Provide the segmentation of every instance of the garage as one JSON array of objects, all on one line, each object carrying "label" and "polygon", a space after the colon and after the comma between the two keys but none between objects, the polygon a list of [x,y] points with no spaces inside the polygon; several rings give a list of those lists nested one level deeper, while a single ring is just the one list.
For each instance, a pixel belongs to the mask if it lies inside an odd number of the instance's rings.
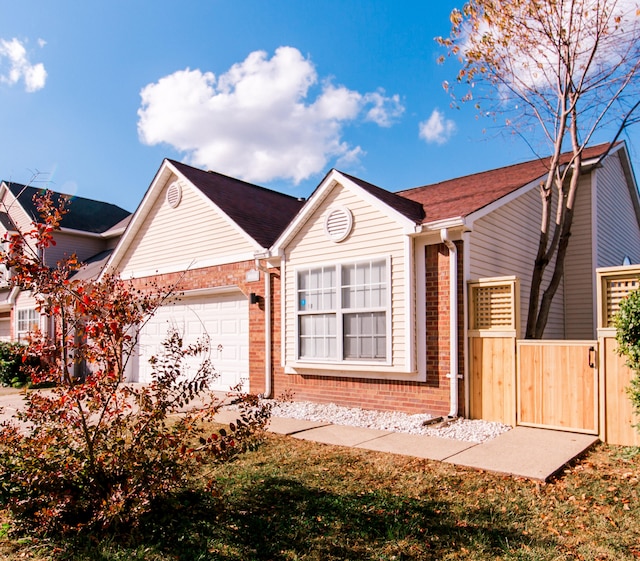
[{"label": "garage", "polygon": [[[214,294],[185,294],[172,303],[162,306],[142,329],[139,336],[137,359],[132,356],[131,365],[126,377],[128,381],[144,383],[149,383],[152,379],[152,369],[149,359],[163,352],[162,344],[170,329],[176,329],[183,337],[184,345],[193,343],[203,336],[209,335],[211,344],[211,360],[218,375],[212,383],[212,389],[219,391],[227,391],[242,383],[242,391],[249,391],[248,330],[248,300],[241,291]],[[185,361],[185,376],[194,375],[201,360]]]}]

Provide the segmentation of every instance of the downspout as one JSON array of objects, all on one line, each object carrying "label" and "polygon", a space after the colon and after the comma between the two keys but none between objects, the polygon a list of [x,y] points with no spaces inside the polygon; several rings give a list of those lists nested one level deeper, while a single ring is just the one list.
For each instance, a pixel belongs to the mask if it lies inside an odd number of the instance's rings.
[{"label": "downspout", "polygon": [[468,292],[465,288],[470,277],[470,265],[468,248],[470,247],[470,231],[464,231],[462,234],[463,260],[463,273],[462,277],[463,281],[463,345],[464,369],[463,375],[464,385],[464,412],[463,416],[470,417],[470,407],[471,399],[469,378],[470,380],[469,366],[470,362],[469,357],[469,342],[468,331],[469,321],[468,312],[469,308],[468,301]]},{"label": "downspout", "polygon": [[458,330],[458,305],[457,282],[458,275],[457,254],[457,248],[454,242],[449,238],[447,228],[440,229],[440,235],[442,242],[446,245],[449,250],[449,273],[450,295],[450,370],[449,374],[450,382],[450,410],[448,416],[450,418],[454,418],[458,416]]},{"label": "downspout", "polygon": [[264,273],[265,281],[265,287],[264,302],[265,308],[264,312],[265,316],[265,386],[264,393],[259,396],[265,399],[271,399],[273,392],[273,383],[271,367],[272,361],[272,355],[271,344],[272,340],[271,329],[271,274],[267,268],[261,265],[259,259],[255,259],[256,268]]}]

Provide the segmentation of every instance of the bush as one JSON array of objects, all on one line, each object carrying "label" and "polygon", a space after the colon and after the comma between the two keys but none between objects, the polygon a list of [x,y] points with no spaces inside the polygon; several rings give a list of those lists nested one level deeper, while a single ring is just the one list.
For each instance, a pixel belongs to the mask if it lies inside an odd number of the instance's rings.
[{"label": "bush", "polygon": [[[94,536],[106,529],[135,527],[155,502],[188,488],[192,474],[202,462],[225,462],[254,445],[270,416],[270,406],[260,404],[254,395],[232,396],[239,408],[237,421],[224,430],[211,431],[210,423],[224,403],[208,391],[216,373],[209,359],[210,345],[208,338],[186,346],[178,332],[169,333],[162,353],[154,362],[153,380],[149,386],[137,387],[122,383],[127,364],[136,349],[138,331],[174,291],[151,286],[142,289],[111,274],[94,281],[74,278],[73,273],[79,267],[74,255],[51,269],[43,264],[36,249],[49,247],[64,211],[64,202],[54,206],[49,192],[37,200],[42,217],[30,232],[11,235],[1,261],[12,270],[11,285],[40,296],[39,311],[54,319],[53,333],[31,333],[28,345],[24,346],[23,365],[34,384],[56,384],[52,390],[28,392],[25,409],[11,421],[0,424],[0,500],[22,527],[33,534],[50,535],[89,532]],[[184,367],[186,361],[198,365],[195,372]],[[197,401],[198,406],[183,412]],[[82,369],[83,378],[74,376]]]},{"label": "bush", "polygon": [[7,387],[21,387],[27,384],[28,380],[27,373],[21,368],[22,364],[22,346],[18,343],[4,342],[0,342],[0,385]]},{"label": "bush", "polygon": [[[147,387],[133,387],[115,380],[110,382],[92,373],[83,384],[59,386],[48,392],[29,392],[25,411],[17,415],[17,421],[31,426],[26,435],[17,422],[0,427],[0,499],[26,531],[45,535],[66,534],[84,531],[96,535],[107,529],[133,528],[156,501],[188,489],[190,478],[204,461],[223,462],[252,447],[259,441],[259,433],[269,419],[270,408],[249,395],[232,396],[238,408],[238,420],[227,429],[211,430],[210,423],[224,403],[206,392],[214,371],[205,357],[196,376],[187,379],[182,375],[184,358],[208,354],[207,341],[184,347],[178,333],[172,332],[165,343],[165,352],[155,363],[154,381]],[[203,400],[195,409],[180,413],[197,398]]]},{"label": "bush", "polygon": [[[640,291],[636,290],[623,300],[620,305],[620,310],[616,317],[615,325],[616,329],[616,338],[618,345],[618,350],[619,354],[626,357],[628,366],[635,372],[627,391],[634,407],[636,414],[640,417]],[[640,424],[635,426],[640,430]]]}]

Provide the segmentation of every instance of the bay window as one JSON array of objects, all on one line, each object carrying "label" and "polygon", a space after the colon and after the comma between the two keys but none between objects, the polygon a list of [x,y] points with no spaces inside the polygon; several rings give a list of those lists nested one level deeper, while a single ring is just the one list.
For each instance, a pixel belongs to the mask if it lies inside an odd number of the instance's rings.
[{"label": "bay window", "polygon": [[390,266],[388,257],[369,260],[329,265],[315,266],[298,270],[297,275],[298,358],[304,360],[323,361],[387,361],[390,324],[389,285]]}]

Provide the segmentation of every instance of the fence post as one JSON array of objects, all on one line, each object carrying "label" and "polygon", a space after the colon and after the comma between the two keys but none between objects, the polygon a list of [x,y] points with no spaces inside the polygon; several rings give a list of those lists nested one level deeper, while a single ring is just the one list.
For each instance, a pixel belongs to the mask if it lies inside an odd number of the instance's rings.
[{"label": "fence post", "polygon": [[635,415],[631,401],[625,391],[634,373],[625,365],[625,359],[617,354],[616,332],[614,324],[620,301],[632,291],[640,288],[640,265],[596,269],[597,281],[597,328],[600,352],[599,364],[600,368],[600,439],[608,444],[632,446],[640,446],[640,433],[633,425],[640,423],[640,419]]},{"label": "fence post", "polygon": [[469,322],[468,326],[470,365],[470,417],[491,421],[496,421],[516,426],[516,341],[519,325],[519,284],[516,277],[501,277],[468,282]]}]

